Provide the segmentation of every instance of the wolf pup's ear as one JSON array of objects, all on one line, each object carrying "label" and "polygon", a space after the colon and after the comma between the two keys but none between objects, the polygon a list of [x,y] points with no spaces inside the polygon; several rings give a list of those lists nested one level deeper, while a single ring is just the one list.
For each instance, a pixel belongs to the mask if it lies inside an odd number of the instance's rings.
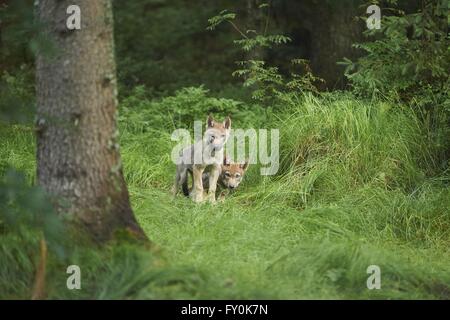
[{"label": "wolf pup's ear", "polygon": [[241,163],[241,167],[245,172],[248,168],[249,164],[249,160],[248,157],[242,165]]},{"label": "wolf pup's ear", "polygon": [[227,156],[228,155],[224,155],[223,161],[223,165],[227,166],[230,165],[230,162]]},{"label": "wolf pup's ear", "polygon": [[227,116],[224,121],[224,125],[225,129],[230,129],[231,127],[231,120],[229,116]]},{"label": "wolf pup's ear", "polygon": [[209,115],[207,119],[207,127],[209,128],[214,126],[214,120],[212,116],[213,115]]}]

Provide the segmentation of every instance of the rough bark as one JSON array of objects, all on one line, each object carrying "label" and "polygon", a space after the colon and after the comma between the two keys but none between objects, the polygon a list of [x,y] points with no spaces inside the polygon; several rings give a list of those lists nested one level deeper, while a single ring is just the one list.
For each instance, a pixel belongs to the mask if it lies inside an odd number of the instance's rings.
[{"label": "rough bark", "polygon": [[[108,240],[116,229],[127,229],[140,236],[145,237],[134,216],[129,201],[129,196],[123,176],[118,142],[117,117],[117,88],[114,56],[112,8],[110,0],[39,0],[37,6],[37,17],[45,26],[46,31],[58,49],[57,56],[51,58],[39,53],[36,60],[37,86],[37,170],[38,182],[46,191],[57,199],[62,199],[56,206],[60,213],[70,215],[77,222],[84,226],[96,240]],[[74,4],[81,8],[81,30],[68,30],[66,26],[67,7]]]}]

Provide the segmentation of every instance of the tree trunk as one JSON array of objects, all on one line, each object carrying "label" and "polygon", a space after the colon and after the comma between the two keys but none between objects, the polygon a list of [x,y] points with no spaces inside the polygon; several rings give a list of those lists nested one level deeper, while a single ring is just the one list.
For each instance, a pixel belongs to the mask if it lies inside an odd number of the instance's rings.
[{"label": "tree trunk", "polygon": [[[119,229],[126,229],[141,237],[146,238],[134,217],[130,204],[128,191],[124,180],[118,142],[117,117],[117,88],[114,56],[112,7],[110,0],[39,0],[37,7],[37,15],[57,49],[56,57],[48,57],[42,53],[38,54],[36,63],[37,83],[37,167],[38,183],[50,194],[59,200],[56,206],[60,213],[69,215],[82,226],[97,240],[102,241],[110,238],[113,232]],[[65,22],[69,16],[66,12],[68,5],[77,4],[81,10],[81,30],[68,30]]]},{"label": "tree trunk", "polygon": [[[0,53],[2,52],[3,48],[3,43],[2,30],[4,27],[3,23],[0,19]],[[3,73],[4,68],[5,70],[5,65],[3,59],[4,61],[4,57],[1,53],[0,56],[0,70],[1,76]],[[0,10],[5,10],[5,9],[7,5],[6,0],[0,0]]]}]

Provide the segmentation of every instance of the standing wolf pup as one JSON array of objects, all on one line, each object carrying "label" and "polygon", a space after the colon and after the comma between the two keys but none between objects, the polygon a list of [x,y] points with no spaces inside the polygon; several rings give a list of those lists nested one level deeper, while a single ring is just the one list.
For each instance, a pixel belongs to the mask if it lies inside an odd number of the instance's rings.
[{"label": "standing wolf pup", "polygon": [[179,187],[183,185],[187,186],[188,180],[188,173],[192,175],[193,187],[191,194],[193,201],[198,202],[203,201],[203,186],[202,177],[204,172],[209,172],[209,188],[207,196],[210,202],[215,202],[216,198],[215,194],[216,192],[217,183],[224,157],[224,152],[223,148],[230,135],[231,125],[231,120],[229,116],[222,122],[216,122],[210,114],[207,120],[207,127],[203,139],[191,145],[180,152],[180,157],[177,163],[176,175],[173,190],[174,195],[178,194]]}]

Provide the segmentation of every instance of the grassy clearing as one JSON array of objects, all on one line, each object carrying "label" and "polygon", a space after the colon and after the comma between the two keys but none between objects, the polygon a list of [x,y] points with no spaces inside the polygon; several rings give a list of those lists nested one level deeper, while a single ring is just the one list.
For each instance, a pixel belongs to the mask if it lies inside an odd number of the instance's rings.
[{"label": "grassy clearing", "polygon": [[[169,126],[154,130],[145,129],[151,113],[129,113],[121,121],[122,155],[134,209],[142,226],[159,249],[147,252],[128,245],[113,246],[102,252],[77,248],[65,259],[53,257],[51,268],[61,270],[67,261],[75,260],[86,269],[86,289],[75,293],[65,289],[65,273],[51,272],[49,298],[282,298],[286,299],[315,298],[327,299],[332,298],[395,298],[450,299],[450,192],[447,175],[436,175],[433,160],[434,147],[428,143],[425,133],[411,110],[386,103],[364,103],[348,97],[333,98],[285,97],[282,116],[264,118],[263,125],[267,128],[279,128],[281,132],[281,166],[279,175],[269,178],[260,177],[258,165],[253,166],[238,192],[224,203],[196,205],[184,197],[173,199],[169,193],[175,167],[170,160],[171,143]],[[27,297],[32,278],[35,255],[31,248],[37,248],[37,236],[19,240],[7,233],[0,247],[0,258],[6,259],[0,265],[0,278],[13,277],[13,281],[0,281],[0,297]],[[21,127],[2,128],[1,167],[11,164],[25,171],[32,182],[34,174],[34,146],[31,132]],[[382,273],[382,290],[367,290],[367,267],[373,264],[380,266]],[[233,125],[238,128],[241,124],[238,118]],[[164,123],[164,116],[155,119]]]}]

